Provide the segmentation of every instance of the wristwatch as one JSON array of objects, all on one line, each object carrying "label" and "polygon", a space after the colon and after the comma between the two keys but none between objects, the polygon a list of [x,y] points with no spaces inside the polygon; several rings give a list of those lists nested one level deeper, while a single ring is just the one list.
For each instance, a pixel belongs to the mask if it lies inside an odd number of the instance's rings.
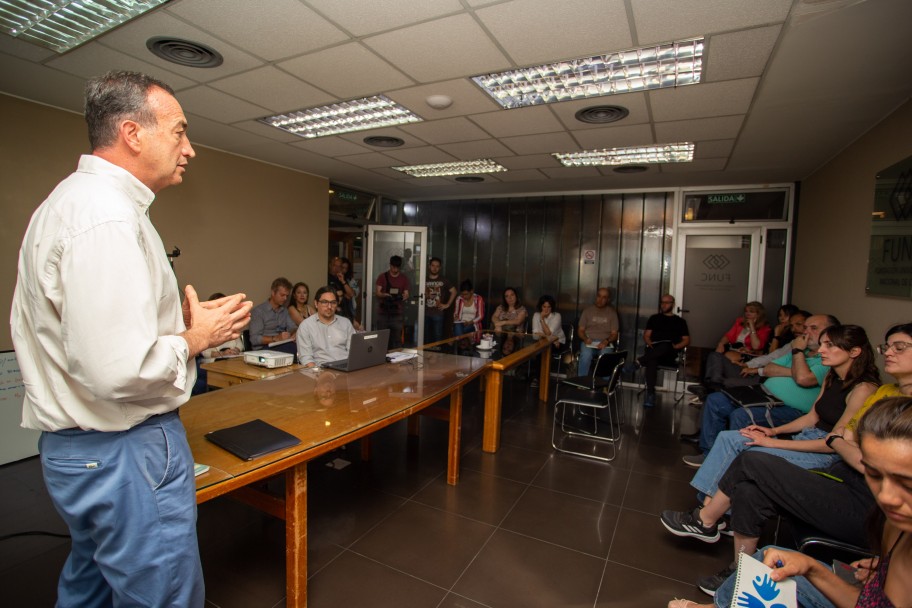
[{"label": "wristwatch", "polygon": [[828,437],[825,442],[826,446],[831,449],[836,450],[832,447],[832,443],[837,439],[844,439],[843,435],[833,434]]},{"label": "wristwatch", "polygon": [[792,355],[794,356],[798,354],[802,354],[805,352],[801,349],[797,348],[793,348],[791,352]]}]

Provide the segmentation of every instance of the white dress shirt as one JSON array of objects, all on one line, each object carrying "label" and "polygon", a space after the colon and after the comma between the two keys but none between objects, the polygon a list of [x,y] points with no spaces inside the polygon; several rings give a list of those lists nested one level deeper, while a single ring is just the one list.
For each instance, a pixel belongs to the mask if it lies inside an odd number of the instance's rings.
[{"label": "white dress shirt", "polygon": [[303,365],[311,363],[321,364],[348,358],[350,336],[355,332],[350,320],[337,314],[328,325],[321,320],[319,314],[313,314],[304,320],[297,330],[296,341],[299,362]]},{"label": "white dress shirt", "polygon": [[77,170],[59,184],[33,215],[20,250],[17,280],[11,314],[11,332],[26,390],[22,427],[50,431],[78,427],[85,430],[119,431],[128,429],[151,416],[174,410],[188,400],[197,374],[185,340],[177,335],[185,330],[178,286],[160,237],[147,216],[155,194],[127,171],[94,155],[81,156]]},{"label": "white dress shirt", "polygon": [[[567,339],[562,327],[562,319],[559,312],[553,312],[544,320],[551,331],[551,335],[557,337],[557,342],[564,345]],[[533,316],[532,325],[532,334],[544,335],[542,331],[542,321],[540,312],[536,312]]]}]

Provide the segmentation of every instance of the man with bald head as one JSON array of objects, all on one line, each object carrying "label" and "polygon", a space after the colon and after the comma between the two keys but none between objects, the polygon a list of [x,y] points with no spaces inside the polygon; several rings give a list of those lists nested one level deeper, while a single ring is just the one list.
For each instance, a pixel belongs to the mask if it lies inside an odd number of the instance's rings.
[{"label": "man with bald head", "polygon": [[582,343],[580,354],[578,374],[582,376],[588,375],[592,360],[602,353],[612,352],[619,333],[619,324],[617,312],[610,304],[610,292],[609,288],[601,287],[597,291],[595,304],[585,309],[582,314],[578,326],[578,335]]},{"label": "man with bald head", "polygon": [[242,293],[201,304],[193,287],[186,285],[184,302],[161,240],[149,218],[149,209],[158,191],[180,183],[195,153],[187,137],[187,120],[170,87],[141,73],[113,72],[87,82],[85,111],[92,153],[81,157],[76,171],[61,182],[34,213],[22,244],[11,317],[12,337],[26,388],[22,426],[42,431],[39,443],[43,475],[53,504],[70,529],[71,549],[59,579],[57,607],[110,606],[203,606],[204,590],[196,533],[194,463],[177,409],[189,399],[196,377],[195,356],[207,349],[238,337],[249,321],[251,305]]},{"label": "man with bald head", "polygon": [[790,352],[761,368],[760,374],[767,379],[762,386],[764,390],[785,405],[768,409],[764,407],[742,408],[722,392],[711,393],[704,402],[699,444],[702,454],[684,457],[684,463],[696,468],[700,466],[719,433],[727,428],[737,430],[753,424],[770,427],[783,425],[809,412],[819,393],[824,378],[829,368],[823,364],[818,353],[820,332],[829,327],[840,323],[833,315],[813,315],[805,321],[805,335],[794,338]]}]

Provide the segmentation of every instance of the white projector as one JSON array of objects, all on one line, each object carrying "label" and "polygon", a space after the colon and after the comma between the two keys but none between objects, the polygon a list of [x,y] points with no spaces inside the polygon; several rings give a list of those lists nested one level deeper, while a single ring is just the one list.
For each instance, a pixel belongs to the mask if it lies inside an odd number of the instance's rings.
[{"label": "white projector", "polygon": [[249,364],[270,368],[277,368],[292,365],[294,361],[294,355],[278,351],[268,350],[257,350],[244,352],[244,361]]}]

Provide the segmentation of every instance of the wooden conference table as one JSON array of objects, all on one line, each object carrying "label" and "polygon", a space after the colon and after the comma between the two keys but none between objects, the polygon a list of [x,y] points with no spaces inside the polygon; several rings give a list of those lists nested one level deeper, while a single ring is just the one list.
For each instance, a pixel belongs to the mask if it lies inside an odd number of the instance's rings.
[{"label": "wooden conference table", "polygon": [[[492,362],[485,375],[485,403],[483,437],[483,451],[493,453],[498,451],[501,431],[502,399],[503,376],[505,372],[516,367],[548,349],[555,338],[539,338],[529,334],[510,332],[492,332],[482,333],[493,333],[496,344],[493,349],[486,351],[478,348],[478,334],[469,334],[429,344],[422,347],[426,351],[447,353],[476,358]],[[551,358],[549,352],[541,356],[539,382],[539,400],[547,401],[549,390],[550,368]]]},{"label": "wooden conference table", "polygon": [[[348,374],[329,371],[314,372],[300,369],[258,381],[250,381],[195,397],[180,410],[195,462],[210,465],[210,470],[197,478],[197,502],[201,503],[228,493],[286,521],[286,572],[287,606],[306,607],[307,559],[307,463],[312,459],[419,412],[446,397],[450,398],[447,482],[455,485],[458,475],[463,386],[484,372],[489,363],[483,359],[424,352],[415,360],[398,365],[386,364]],[[301,444],[249,461],[244,461],[204,439],[205,433],[247,422],[257,417],[298,437]],[[247,486],[280,473],[285,473],[285,499],[260,493]]]}]

